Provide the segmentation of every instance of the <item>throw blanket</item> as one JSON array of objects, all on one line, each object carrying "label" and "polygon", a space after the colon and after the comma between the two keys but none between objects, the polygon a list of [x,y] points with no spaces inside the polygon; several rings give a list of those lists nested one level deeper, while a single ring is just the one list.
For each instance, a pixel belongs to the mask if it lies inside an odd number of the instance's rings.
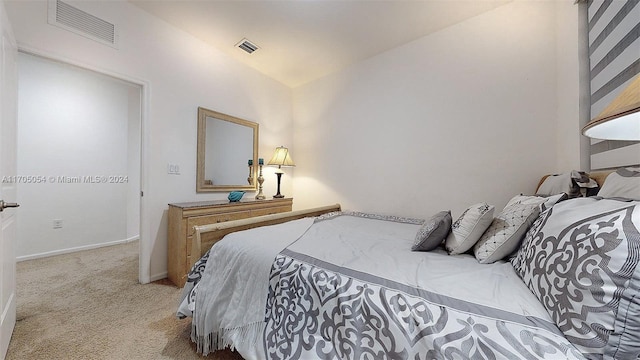
[{"label": "throw blanket", "polygon": [[[269,273],[274,259],[281,250],[301,236],[313,224],[313,218],[305,218],[286,223],[243,231],[230,234],[216,244],[192,269],[182,295],[182,302],[178,311],[178,317],[193,316],[191,338],[197,345],[197,350],[205,355],[215,350],[244,344],[250,346],[259,341],[263,332]],[[206,286],[199,286],[201,279],[206,279]]]}]

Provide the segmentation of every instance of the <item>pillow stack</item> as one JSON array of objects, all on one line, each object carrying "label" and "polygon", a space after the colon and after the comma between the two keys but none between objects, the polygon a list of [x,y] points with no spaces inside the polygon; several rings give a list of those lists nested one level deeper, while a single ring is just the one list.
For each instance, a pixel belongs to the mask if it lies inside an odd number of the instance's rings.
[{"label": "pillow stack", "polygon": [[[484,203],[475,204],[466,209],[453,224],[450,211],[444,211],[435,215],[424,224],[416,236],[412,251],[430,251],[436,248],[445,240],[445,247],[450,255],[462,254],[472,250],[479,263],[488,264],[507,258],[518,250],[527,231],[540,214],[550,209],[559,202],[576,195],[572,188],[578,180],[583,181],[585,177],[590,180],[584,186],[589,187],[593,181],[581,172],[574,171],[570,173],[548,176],[538,188],[537,194],[553,194],[549,196],[529,196],[519,195],[512,198],[498,215],[494,217],[494,206]],[[640,200],[640,168],[623,168],[609,175],[598,194],[601,197]]]},{"label": "pillow stack", "polygon": [[562,194],[548,198],[536,196],[527,196],[519,195],[511,199],[500,213],[494,218],[495,207],[484,202],[473,205],[466,209],[462,214],[451,226],[451,231],[445,240],[445,248],[451,256],[466,253],[472,249],[477,260],[481,263],[491,263],[506,258],[517,250],[527,230],[540,213],[562,199]]},{"label": "pillow stack", "polygon": [[539,213],[538,208],[545,200],[544,198],[519,196],[512,199],[498,217],[494,219],[494,213],[495,207],[484,202],[475,204],[466,209],[458,219],[452,224],[451,211],[442,211],[434,215],[421,226],[416,235],[411,251],[431,251],[438,247],[444,240],[447,252],[451,255],[463,254],[473,248],[477,259],[482,263],[490,263],[501,259],[515,251],[527,228]]}]

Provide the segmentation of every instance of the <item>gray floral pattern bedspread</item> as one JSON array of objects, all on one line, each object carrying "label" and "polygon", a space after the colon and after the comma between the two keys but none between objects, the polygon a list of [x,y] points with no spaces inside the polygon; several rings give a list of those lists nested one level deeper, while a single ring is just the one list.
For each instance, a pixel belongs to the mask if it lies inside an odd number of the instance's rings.
[{"label": "gray floral pattern bedspread", "polygon": [[[520,296],[532,296],[518,278],[506,276],[513,273],[511,266],[496,265],[492,271],[491,265],[478,265],[475,259],[459,258],[441,253],[407,253],[415,230],[396,223],[377,227],[370,218],[356,218],[352,215],[334,219],[332,223],[315,223],[305,236],[281,252],[275,259],[269,279],[263,345],[267,359],[578,359],[584,358],[549,319],[514,312],[500,308],[511,293],[514,301]],[[441,264],[430,261],[422,267],[403,264],[414,262],[421,265],[425,258],[448,262],[449,269],[444,269],[441,275],[459,281],[451,287],[466,287],[465,279],[476,281],[465,275],[462,269],[487,271],[486,286],[490,289],[495,286],[494,281],[508,283],[511,279],[519,287],[486,292],[497,298],[493,307],[492,300],[475,302],[471,293],[462,290],[430,288],[427,276],[419,275]],[[401,273],[410,272],[418,268],[416,279]],[[394,264],[395,253],[404,255],[401,260]],[[405,246],[396,242],[403,238],[409,240]],[[383,264],[375,265],[373,259],[382,259]],[[455,274],[458,265],[463,275],[459,277]]]},{"label": "gray floral pattern bedspread", "polygon": [[[267,293],[255,294],[257,304],[264,304],[264,321],[261,332],[256,339],[239,338],[230,345],[247,359],[516,359],[584,359],[580,352],[565,338],[539,302],[516,274],[510,263],[480,264],[469,255],[449,256],[444,251],[422,252],[409,251],[421,222],[392,218],[378,218],[356,214],[335,214],[317,220],[299,239],[281,249],[264,277],[268,287]],[[204,270],[207,258],[197,264],[189,278],[194,287],[185,288],[182,308],[190,307],[210,282]],[[238,282],[236,291],[246,295],[253,292],[242,292],[246,285]],[[227,311],[244,311],[230,302]],[[195,307],[195,314],[210,311]],[[185,310],[178,314],[192,316]]]},{"label": "gray floral pattern bedspread", "polygon": [[[304,255],[285,250],[276,258],[271,274],[265,321],[264,345],[267,359],[538,359],[583,359],[582,355],[551,324],[469,304],[370,276],[359,276],[356,272],[340,270],[330,264],[312,265]],[[442,305],[443,300],[450,300],[452,305]]]}]

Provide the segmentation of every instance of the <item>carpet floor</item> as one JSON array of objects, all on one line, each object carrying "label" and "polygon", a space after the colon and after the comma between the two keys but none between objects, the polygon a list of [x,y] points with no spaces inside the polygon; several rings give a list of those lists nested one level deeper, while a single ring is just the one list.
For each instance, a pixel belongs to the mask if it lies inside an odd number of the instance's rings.
[{"label": "carpet floor", "polygon": [[126,244],[21,262],[17,264],[17,322],[8,350],[6,360],[23,359],[188,359],[243,360],[237,353],[229,351],[219,351],[204,357],[198,355],[190,338],[191,319],[178,320],[175,315],[181,290],[166,280],[144,285],[138,284],[138,241]]}]

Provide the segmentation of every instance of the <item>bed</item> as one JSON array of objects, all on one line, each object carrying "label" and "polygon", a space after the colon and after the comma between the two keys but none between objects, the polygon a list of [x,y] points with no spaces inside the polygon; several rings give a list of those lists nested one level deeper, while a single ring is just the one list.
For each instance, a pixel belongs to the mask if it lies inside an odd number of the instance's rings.
[{"label": "bed", "polygon": [[[640,353],[640,231],[640,197],[628,199],[640,190],[640,170],[620,169],[614,182],[607,172],[598,183],[607,197],[523,196],[515,196],[499,214],[488,204],[473,204],[454,223],[446,210],[426,220],[340,210],[338,205],[235,222],[197,227],[193,248],[200,252],[215,243],[191,269],[178,310],[178,317],[192,317],[192,339],[204,355],[230,346],[247,359],[637,359]],[[543,188],[553,188],[551,178]]]}]

